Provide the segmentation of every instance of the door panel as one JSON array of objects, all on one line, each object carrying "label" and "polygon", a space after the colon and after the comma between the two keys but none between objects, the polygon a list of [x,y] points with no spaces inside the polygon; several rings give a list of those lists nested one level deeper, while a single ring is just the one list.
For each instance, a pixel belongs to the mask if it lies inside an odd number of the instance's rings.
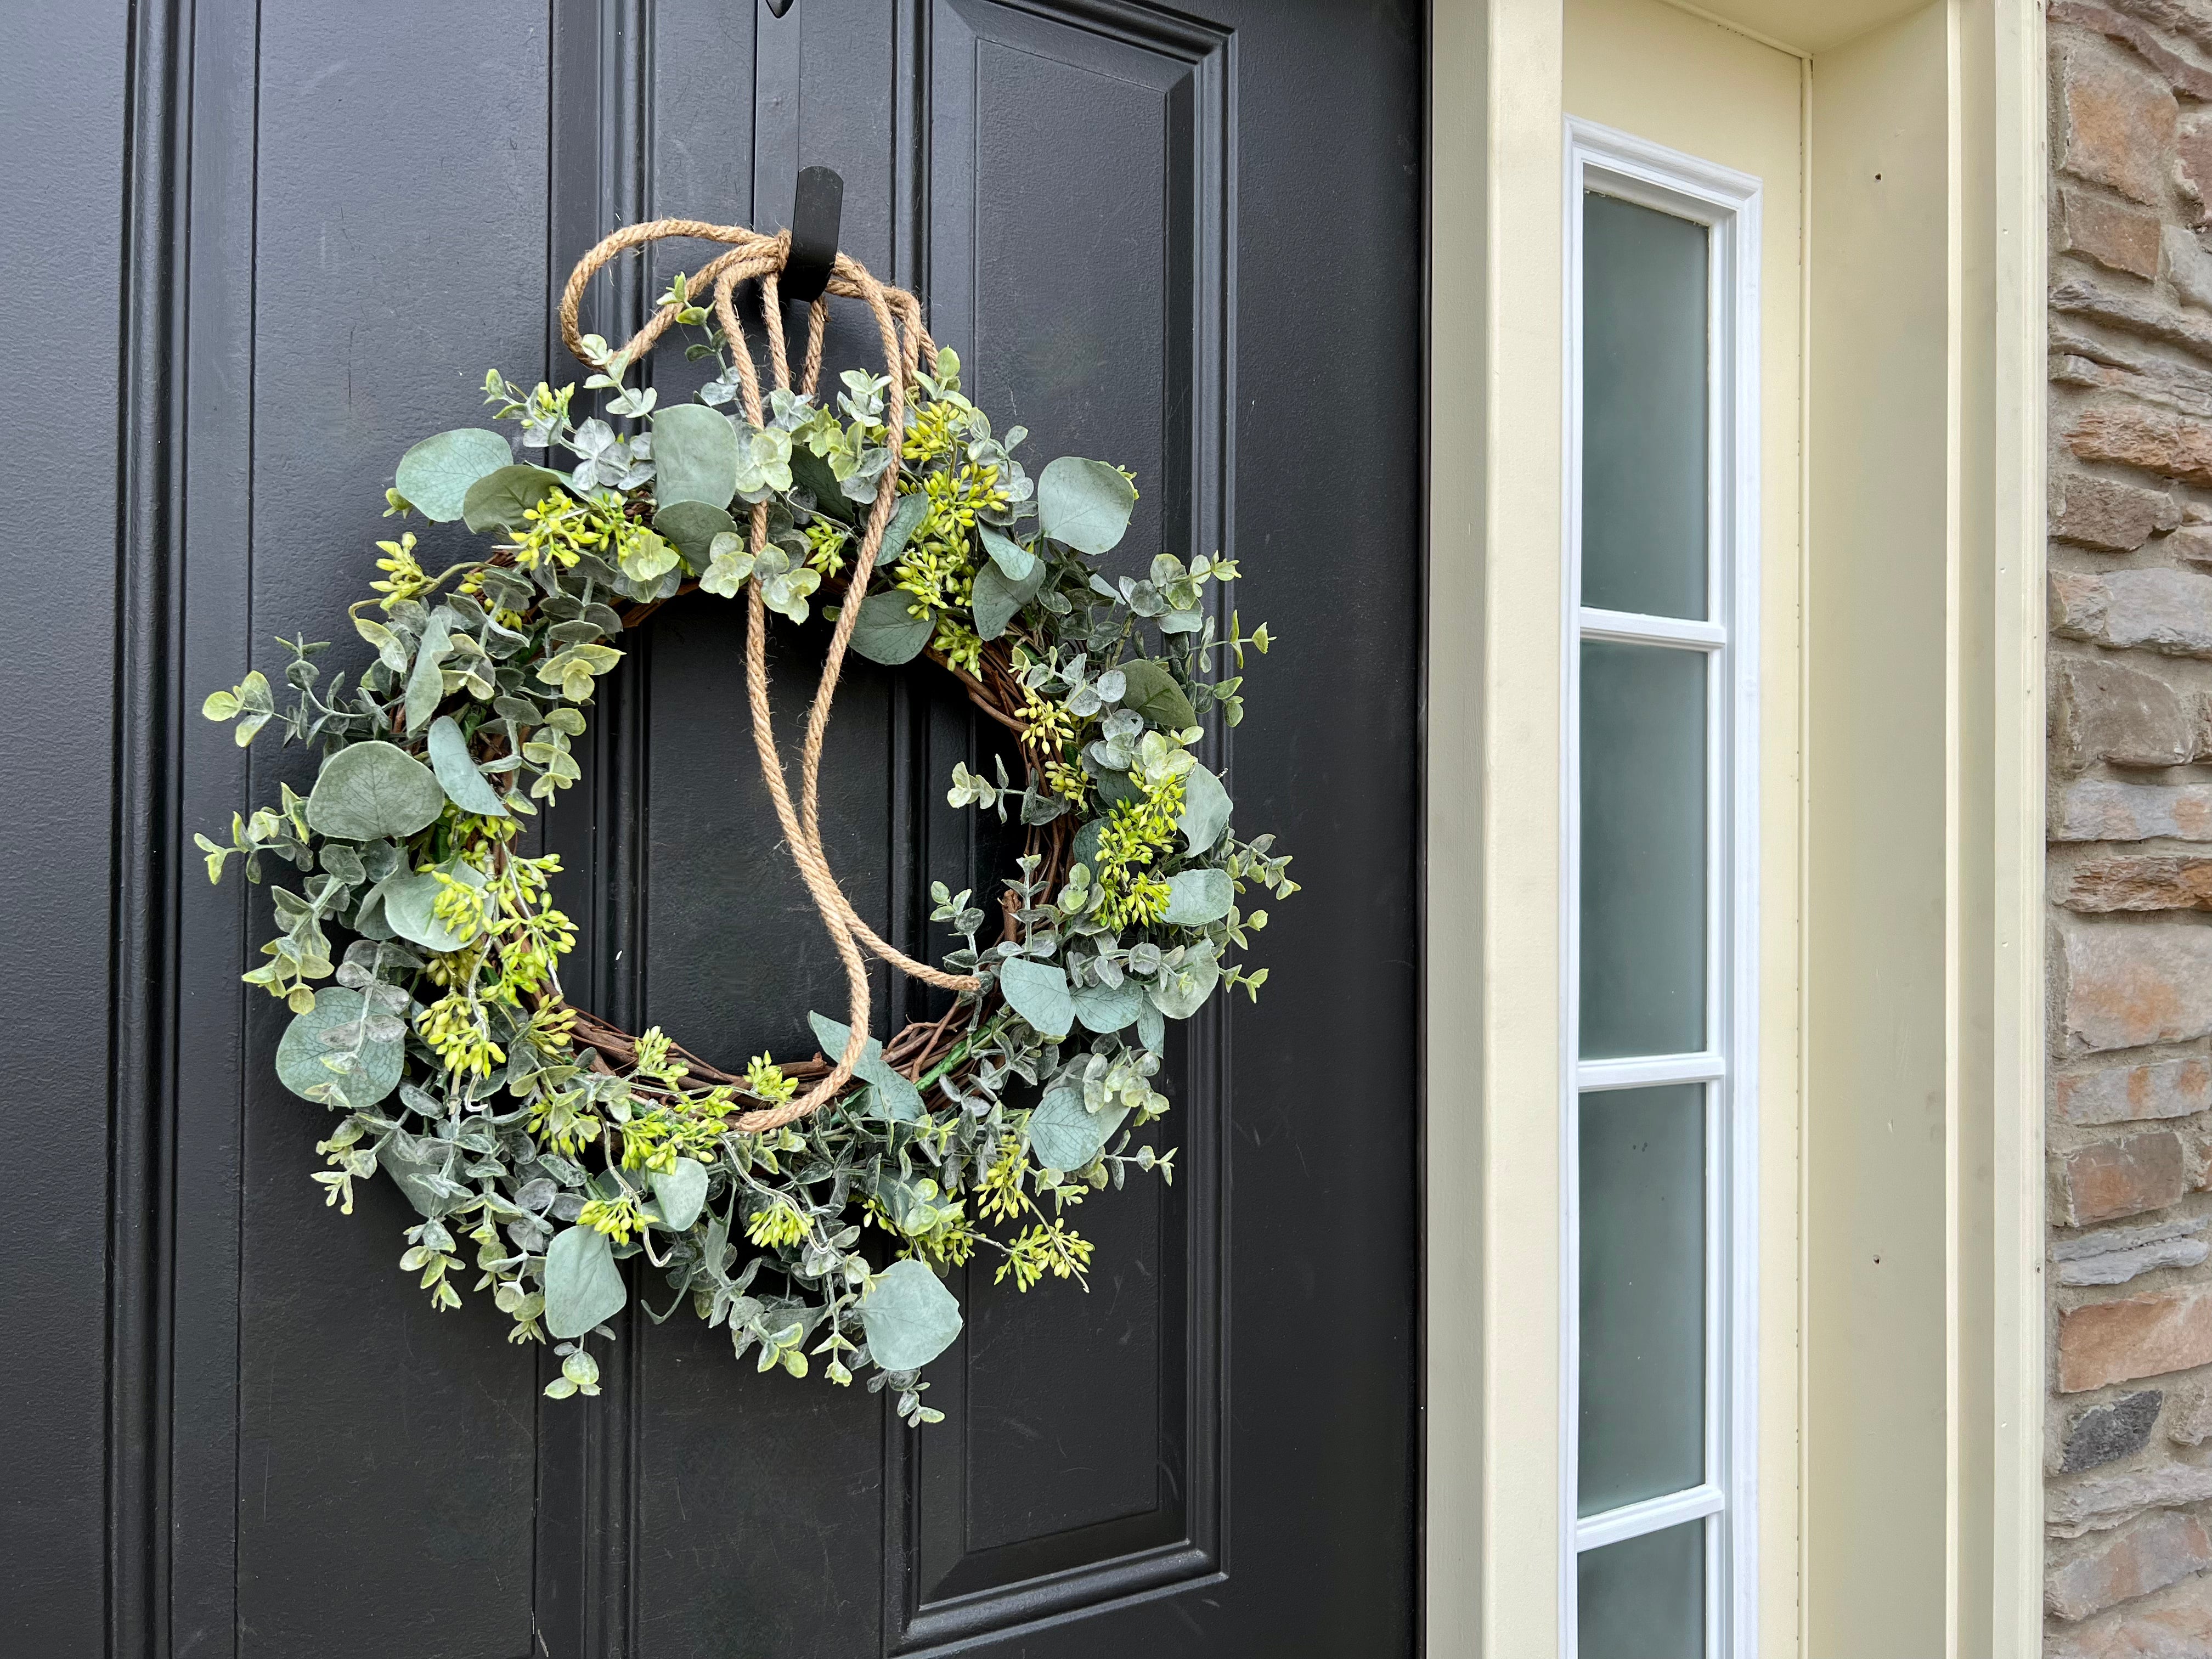
[{"label": "door panel", "polygon": [[[251,757],[181,718],[149,740],[165,817],[117,850],[176,921],[140,955],[167,1060],[118,1146],[177,1219],[147,1248],[152,1381],[115,1395],[148,1482],[111,1501],[134,1652],[417,1659],[605,1659],[975,1650],[1036,1656],[1410,1653],[1415,1522],[1414,822],[1419,596],[1421,20],[1413,8],[1207,0],[1204,17],[1117,0],[798,0],[786,19],[732,0],[414,0],[367,13],[206,0],[173,12],[175,164],[194,185],[149,204],[177,259],[133,266],[132,314],[178,317],[174,398],[125,463],[156,483],[165,517],[125,537],[125,595],[163,643],[131,659],[160,706],[185,710],[295,628],[332,636],[373,556],[378,499],[400,450],[426,432],[478,421],[482,373],[566,374],[548,319],[571,262],[609,227],[663,213],[781,223],[802,162],[845,174],[844,248],[920,295],[995,420],[1032,428],[1028,455],[1092,454],[1133,466],[1144,495],[1118,565],[1226,550],[1244,561],[1237,605],[1283,642],[1249,664],[1252,720],[1205,740],[1251,829],[1277,829],[1305,887],[1257,941],[1273,976],[1261,1000],[1190,1022],[1168,1058],[1177,1178],[1085,1206],[1100,1264],[1088,1292],[1054,1280],[1024,1296],[966,1274],[967,1333],[932,1376],[943,1424],[908,1431],[875,1395],[756,1375],[696,1320],[625,1315],[598,1401],[545,1402],[546,1356],[507,1344],[485,1308],[436,1316],[395,1265],[408,1212],[379,1182],[341,1217],[307,1179],[319,1121],[269,1073],[282,1012],[235,983],[267,900],[209,888],[170,844],[308,770],[298,750]],[[840,974],[787,859],[751,755],[736,608],[679,601],[643,629],[595,707],[583,778],[544,830],[568,864],[560,900],[585,926],[574,983],[615,1018],[660,1023],[714,1060],[810,1053],[806,1011],[841,1012]],[[842,682],[823,779],[825,841],[858,908],[903,948],[941,953],[927,884],[988,886],[1007,866],[1000,837],[943,799],[952,763],[988,764],[994,740],[930,674],[851,665]],[[594,283],[586,326],[626,333],[690,251],[659,249]],[[796,732],[821,659],[819,628],[781,633],[772,649],[779,727]],[[878,967],[878,1030],[942,1005]],[[842,307],[830,339],[832,368],[872,363],[872,325]],[[650,371],[665,399],[688,395],[700,372],[669,354]],[[152,155],[170,131],[157,96],[133,115]],[[459,537],[415,525],[432,557]]]}]

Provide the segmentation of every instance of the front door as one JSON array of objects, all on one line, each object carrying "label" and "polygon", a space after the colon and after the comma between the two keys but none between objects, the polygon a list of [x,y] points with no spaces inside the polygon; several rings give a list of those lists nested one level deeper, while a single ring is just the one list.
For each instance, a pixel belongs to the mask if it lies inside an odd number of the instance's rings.
[{"label": "front door", "polygon": [[[147,1283],[173,1287],[173,1324],[123,1434],[148,1478],[120,1484],[123,1588],[155,1653],[335,1659],[609,1659],[974,1651],[1013,1655],[1332,1656],[1413,1651],[1417,1522],[1416,848],[1420,597],[1423,26],[1418,6],[1218,0],[1176,11],[1125,0],[799,0],[781,19],[750,0],[250,7],[224,0],[187,15],[173,283],[185,350],[161,640],[143,671],[189,706],[294,629],[335,639],[368,570],[393,461],[420,434],[477,422],[483,374],[562,374],[550,307],[577,254],[616,225],[663,214],[778,225],[803,164],[842,172],[845,250],[915,293],[994,418],[1029,425],[1034,455],[1096,455],[1134,467],[1143,497],[1121,559],[1232,552],[1246,572],[1237,602],[1282,642],[1247,665],[1248,720],[1214,744],[1246,826],[1275,828],[1304,887],[1255,943],[1272,975],[1258,1000],[1196,1021],[1170,1065],[1178,1178],[1085,1211],[1107,1271],[1018,1297],[979,1268],[961,1284],[967,1332],[933,1373],[943,1423],[910,1431],[879,1396],[755,1372],[688,1314],[655,1326],[630,1306],[598,1400],[546,1401],[549,1363],[478,1299],[440,1316],[395,1265],[410,1213],[380,1181],[343,1218],[309,1179],[324,1114],[283,1091],[269,1064],[283,1013],[234,977],[266,919],[165,857],[179,929],[158,1004],[176,1060],[148,1123],[124,1127],[176,1219],[154,1243]],[[583,781],[553,823],[594,1006],[618,1020],[659,1023],[714,1062],[811,1051],[805,1012],[842,1007],[836,960],[790,871],[750,751],[737,607],[676,604],[658,617],[599,701]],[[991,752],[967,705],[926,674],[860,665],[841,691],[823,798],[833,861],[879,932],[930,954],[928,882],[984,884],[1000,860],[944,803],[951,766]],[[196,723],[155,752],[189,833],[299,771],[298,749],[244,758]],[[690,246],[596,284],[586,325],[621,338]],[[794,634],[775,664],[787,733],[817,665]],[[848,317],[831,334],[833,367],[869,365],[870,337]],[[926,1006],[918,988],[880,979],[876,1005],[902,1020]]]}]

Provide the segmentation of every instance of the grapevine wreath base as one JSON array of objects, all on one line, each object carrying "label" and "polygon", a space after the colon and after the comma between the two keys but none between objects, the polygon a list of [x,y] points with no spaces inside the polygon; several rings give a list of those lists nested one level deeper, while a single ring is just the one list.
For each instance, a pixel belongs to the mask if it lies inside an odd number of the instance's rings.
[{"label": "grapevine wreath base", "polygon": [[[1108,580],[1091,564],[1122,538],[1137,495],[1129,475],[1091,459],[1057,459],[1033,480],[960,386],[958,362],[924,332],[917,302],[840,255],[828,291],[868,307],[886,373],[846,372],[833,405],[818,390],[828,295],[813,301],[796,389],[777,319],[788,235],[664,220],[610,236],[571,275],[560,315],[603,412],[574,419],[575,389],[487,379],[488,399],[519,434],[468,428],[426,439],[400,459],[389,507],[489,536],[484,552],[429,574],[411,532],[381,544],[380,577],[350,616],[376,659],[355,680],[320,683],[317,645],[291,641],[287,711],[258,672],[205,703],[246,744],[269,724],[321,751],[312,791],[233,820],[228,844],[198,836],[215,880],[230,857],[288,860],[303,878],[272,892],[279,933],[246,977],[291,1006],[276,1066],[287,1087],[341,1114],[316,1179],[349,1214],[356,1179],[389,1176],[419,1212],[401,1260],[441,1309],[459,1304],[463,1238],[518,1340],[555,1340],[564,1362],[548,1394],[597,1393],[598,1364],[585,1346],[628,1302],[619,1260],[642,1253],[669,1280],[665,1315],[685,1300],[760,1367],[894,1389],[902,1417],[933,1421],[917,1372],[956,1339],[962,1314],[940,1276],[983,1250],[1024,1291],[1048,1275],[1082,1280],[1092,1252],[1067,1212],[1138,1169],[1172,1179],[1174,1155],[1139,1138],[1169,1108],[1155,1088],[1167,1023],[1266,975],[1230,963],[1267,915],[1241,907],[1245,890],[1295,890],[1268,837],[1237,841],[1225,787],[1192,753],[1210,711],[1235,725],[1244,648],[1267,649],[1267,629],[1219,631],[1204,589],[1237,574],[1227,559],[1155,557],[1146,579]],[[576,933],[550,897],[557,858],[528,854],[525,821],[580,775],[570,749],[619,636],[664,604],[694,592],[745,604],[747,694],[760,762],[786,843],[845,966],[847,1019],[811,1017],[818,1057],[720,1071],[652,1028],[635,1036],[567,1001],[559,973]],[[995,905],[933,886],[934,917],[966,942],[939,967],[908,959],[854,914],[824,855],[817,811],[818,763],[847,651],[892,665],[927,657],[1009,735],[1021,775],[954,769],[949,799],[1024,825],[1025,848]],[[665,236],[726,243],[620,351],[577,331],[577,307],[590,277],[618,252]],[[791,784],[770,720],[764,652],[768,613],[802,624],[817,601],[836,621]],[[696,327],[718,370],[695,402],[663,406],[626,373],[677,325]],[[872,1041],[866,951],[956,995],[945,1016]],[[757,281],[774,383],[764,397],[736,300]]]}]

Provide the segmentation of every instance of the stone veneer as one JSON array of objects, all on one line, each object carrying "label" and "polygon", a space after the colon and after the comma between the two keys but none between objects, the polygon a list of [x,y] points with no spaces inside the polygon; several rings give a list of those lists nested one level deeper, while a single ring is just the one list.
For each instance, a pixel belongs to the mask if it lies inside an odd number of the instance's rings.
[{"label": "stone veneer", "polygon": [[2212,0],[2051,0],[2050,744],[2051,1060],[2049,1120],[2051,1403],[2047,1413],[2045,1653],[2049,1659],[2174,1659],[2212,1654]]}]

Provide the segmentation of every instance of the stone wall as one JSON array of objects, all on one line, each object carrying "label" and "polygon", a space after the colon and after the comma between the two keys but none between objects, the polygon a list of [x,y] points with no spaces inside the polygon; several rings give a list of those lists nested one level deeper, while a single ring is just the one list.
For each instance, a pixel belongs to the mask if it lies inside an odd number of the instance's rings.
[{"label": "stone wall", "polygon": [[2050,849],[2051,1057],[2048,1108],[2051,1389],[2047,1420],[2046,1645],[2048,1659],[2175,1659],[2212,1653],[2212,0],[2053,0],[2049,9],[2051,94]]}]

